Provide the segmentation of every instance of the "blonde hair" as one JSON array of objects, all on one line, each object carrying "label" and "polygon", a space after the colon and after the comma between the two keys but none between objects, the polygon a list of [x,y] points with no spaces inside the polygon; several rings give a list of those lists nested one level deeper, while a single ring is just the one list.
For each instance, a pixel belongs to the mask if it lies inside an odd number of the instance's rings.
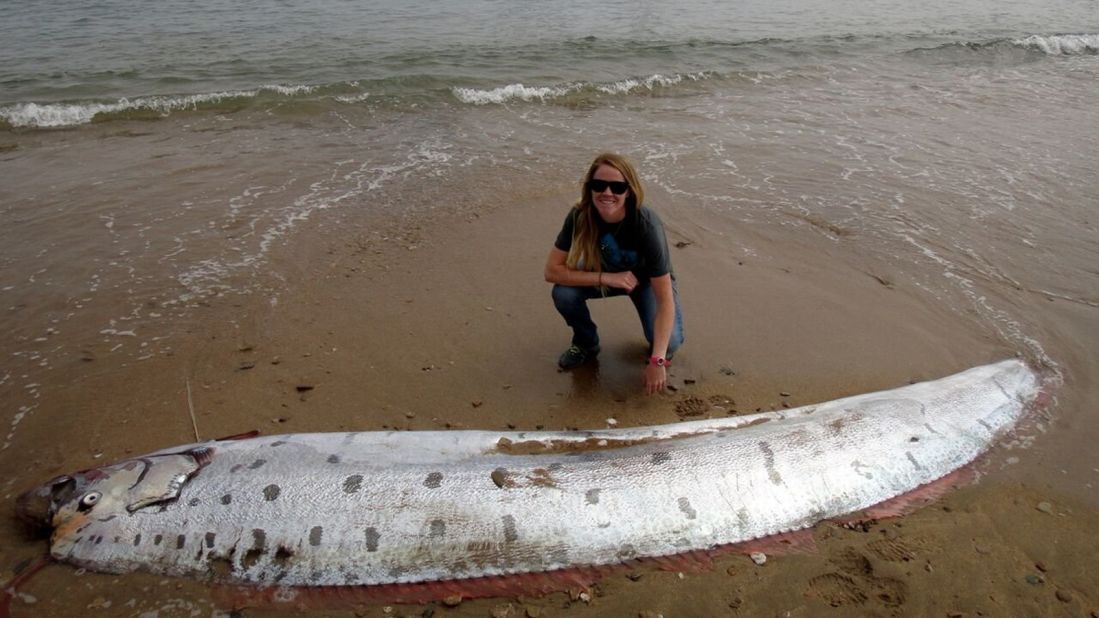
[{"label": "blonde hair", "polygon": [[620,172],[629,186],[628,195],[626,199],[627,216],[643,203],[644,192],[638,175],[632,164],[623,156],[612,153],[603,153],[596,156],[583,179],[581,196],[574,206],[578,212],[574,225],[572,242],[566,262],[568,268],[602,272],[602,265],[598,229],[598,215],[595,210],[590,185],[595,173],[601,165],[607,165],[614,168]]}]

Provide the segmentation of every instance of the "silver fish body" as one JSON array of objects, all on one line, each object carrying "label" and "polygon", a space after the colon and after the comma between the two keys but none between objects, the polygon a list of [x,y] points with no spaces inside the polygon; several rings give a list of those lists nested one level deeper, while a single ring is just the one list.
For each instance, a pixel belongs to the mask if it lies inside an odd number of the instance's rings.
[{"label": "silver fish body", "polygon": [[930,382],[778,412],[660,426],[581,432],[520,432],[452,431],[295,434],[187,445],[58,479],[24,496],[50,496],[51,554],[57,559],[94,570],[119,573],[138,569],[261,585],[365,585],[448,580],[617,563],[631,558],[664,556],[788,532],[866,508],[927,484],[972,461],[1017,422],[1040,388],[1036,375],[1023,362],[1008,360]]}]

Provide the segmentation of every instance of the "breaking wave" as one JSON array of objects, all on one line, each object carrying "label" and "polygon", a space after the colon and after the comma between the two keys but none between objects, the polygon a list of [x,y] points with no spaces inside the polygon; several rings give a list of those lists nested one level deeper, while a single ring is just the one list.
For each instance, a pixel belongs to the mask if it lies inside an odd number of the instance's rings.
[{"label": "breaking wave", "polygon": [[1013,44],[1024,48],[1038,50],[1050,55],[1072,55],[1095,54],[1099,53],[1099,34],[1064,34],[1047,36],[1033,35],[1012,41]]},{"label": "breaking wave", "polygon": [[56,103],[41,104],[32,102],[17,104],[0,109],[0,117],[13,127],[52,128],[74,126],[102,120],[145,118],[167,115],[175,111],[205,109],[216,109],[224,106],[239,107],[267,92],[286,97],[311,93],[315,90],[315,86],[273,84],[261,86],[252,90],[230,91],[172,96],[148,96],[131,99],[123,98],[111,103],[96,102]]},{"label": "breaking wave", "polygon": [[578,82],[554,86],[528,86],[518,83],[489,89],[453,88],[452,93],[461,102],[474,105],[501,104],[516,101],[530,102],[536,100],[543,102],[580,93],[615,95],[623,95],[641,91],[651,92],[663,88],[671,87],[686,81],[697,81],[706,79],[716,75],[709,72],[669,75],[656,74],[643,78],[629,78],[608,83],[594,83]]}]

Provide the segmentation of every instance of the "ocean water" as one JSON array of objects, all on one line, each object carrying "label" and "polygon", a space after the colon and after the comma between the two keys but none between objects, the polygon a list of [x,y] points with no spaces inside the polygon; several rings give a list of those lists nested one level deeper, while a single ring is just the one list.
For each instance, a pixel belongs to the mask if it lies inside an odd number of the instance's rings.
[{"label": "ocean water", "polygon": [[438,208],[475,209],[515,199],[515,186],[533,194],[569,186],[597,150],[623,151],[639,164],[646,181],[688,209],[691,220],[813,230],[822,246],[843,245],[851,261],[912,283],[915,293],[953,309],[1059,377],[1094,374],[1096,365],[1066,366],[1097,338],[1095,328],[1067,325],[1043,312],[1048,303],[1066,304],[1094,318],[1099,305],[1099,144],[1099,13],[1093,0],[928,2],[823,0],[716,2],[461,0],[147,3],[122,0],[7,0],[0,26],[0,275],[5,450],[18,442],[20,422],[38,409],[53,370],[77,357],[123,355],[135,362],[169,352],[208,299],[227,294],[265,294],[277,301],[287,275],[270,262],[271,252],[293,246],[302,225],[352,226],[359,215],[418,216]]}]

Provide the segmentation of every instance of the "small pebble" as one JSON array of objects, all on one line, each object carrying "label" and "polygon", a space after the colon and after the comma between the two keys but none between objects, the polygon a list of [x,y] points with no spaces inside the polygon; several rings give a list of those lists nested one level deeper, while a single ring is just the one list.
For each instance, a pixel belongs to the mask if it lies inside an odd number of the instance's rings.
[{"label": "small pebble", "polygon": [[591,595],[587,592],[585,591],[586,592],[581,592],[578,596],[579,600],[585,603],[590,603],[591,599]]},{"label": "small pebble", "polygon": [[751,560],[756,564],[761,566],[765,564],[767,560],[767,556],[761,552],[752,552],[750,555]]},{"label": "small pebble", "polygon": [[1053,514],[1053,509],[1052,505],[1048,502],[1042,502],[1039,503],[1036,507],[1038,511],[1048,514]]},{"label": "small pebble", "polygon": [[619,423],[618,422],[615,418],[611,417],[612,418],[607,418],[606,421],[607,425],[612,426],[612,427],[617,425]]},{"label": "small pebble", "polygon": [[462,595],[451,595],[443,599],[443,604],[449,607],[455,607],[461,604],[462,600]]},{"label": "small pebble", "polygon": [[1056,598],[1062,602],[1067,603],[1071,602],[1073,598],[1069,593],[1063,590],[1059,589],[1055,592]]},{"label": "small pebble", "polygon": [[1039,561],[1035,563],[1035,567],[1040,571],[1044,573],[1048,571],[1048,567],[1047,566],[1043,561]]},{"label": "small pebble", "polygon": [[540,618],[542,613],[542,609],[537,606],[529,605],[525,607],[525,613],[528,618]]},{"label": "small pebble", "polygon": [[983,545],[978,544],[973,547],[978,554],[987,555],[991,553],[991,551],[988,547]]},{"label": "small pebble", "polygon": [[17,594],[24,604],[31,605],[37,603],[38,599],[32,595],[21,592]]},{"label": "small pebble", "polygon": [[643,576],[643,574],[639,572],[630,572],[625,576],[630,580],[635,582],[640,580]]},{"label": "small pebble", "polygon": [[638,613],[638,618],[663,618],[662,614],[655,612],[651,610],[643,610]]},{"label": "small pebble", "polygon": [[496,605],[491,611],[491,616],[494,618],[511,618],[514,614],[514,607],[510,604]]},{"label": "small pebble", "polygon": [[1044,582],[1040,576],[1031,574],[1026,576],[1025,579],[1028,584],[1034,585],[1038,585]]}]

